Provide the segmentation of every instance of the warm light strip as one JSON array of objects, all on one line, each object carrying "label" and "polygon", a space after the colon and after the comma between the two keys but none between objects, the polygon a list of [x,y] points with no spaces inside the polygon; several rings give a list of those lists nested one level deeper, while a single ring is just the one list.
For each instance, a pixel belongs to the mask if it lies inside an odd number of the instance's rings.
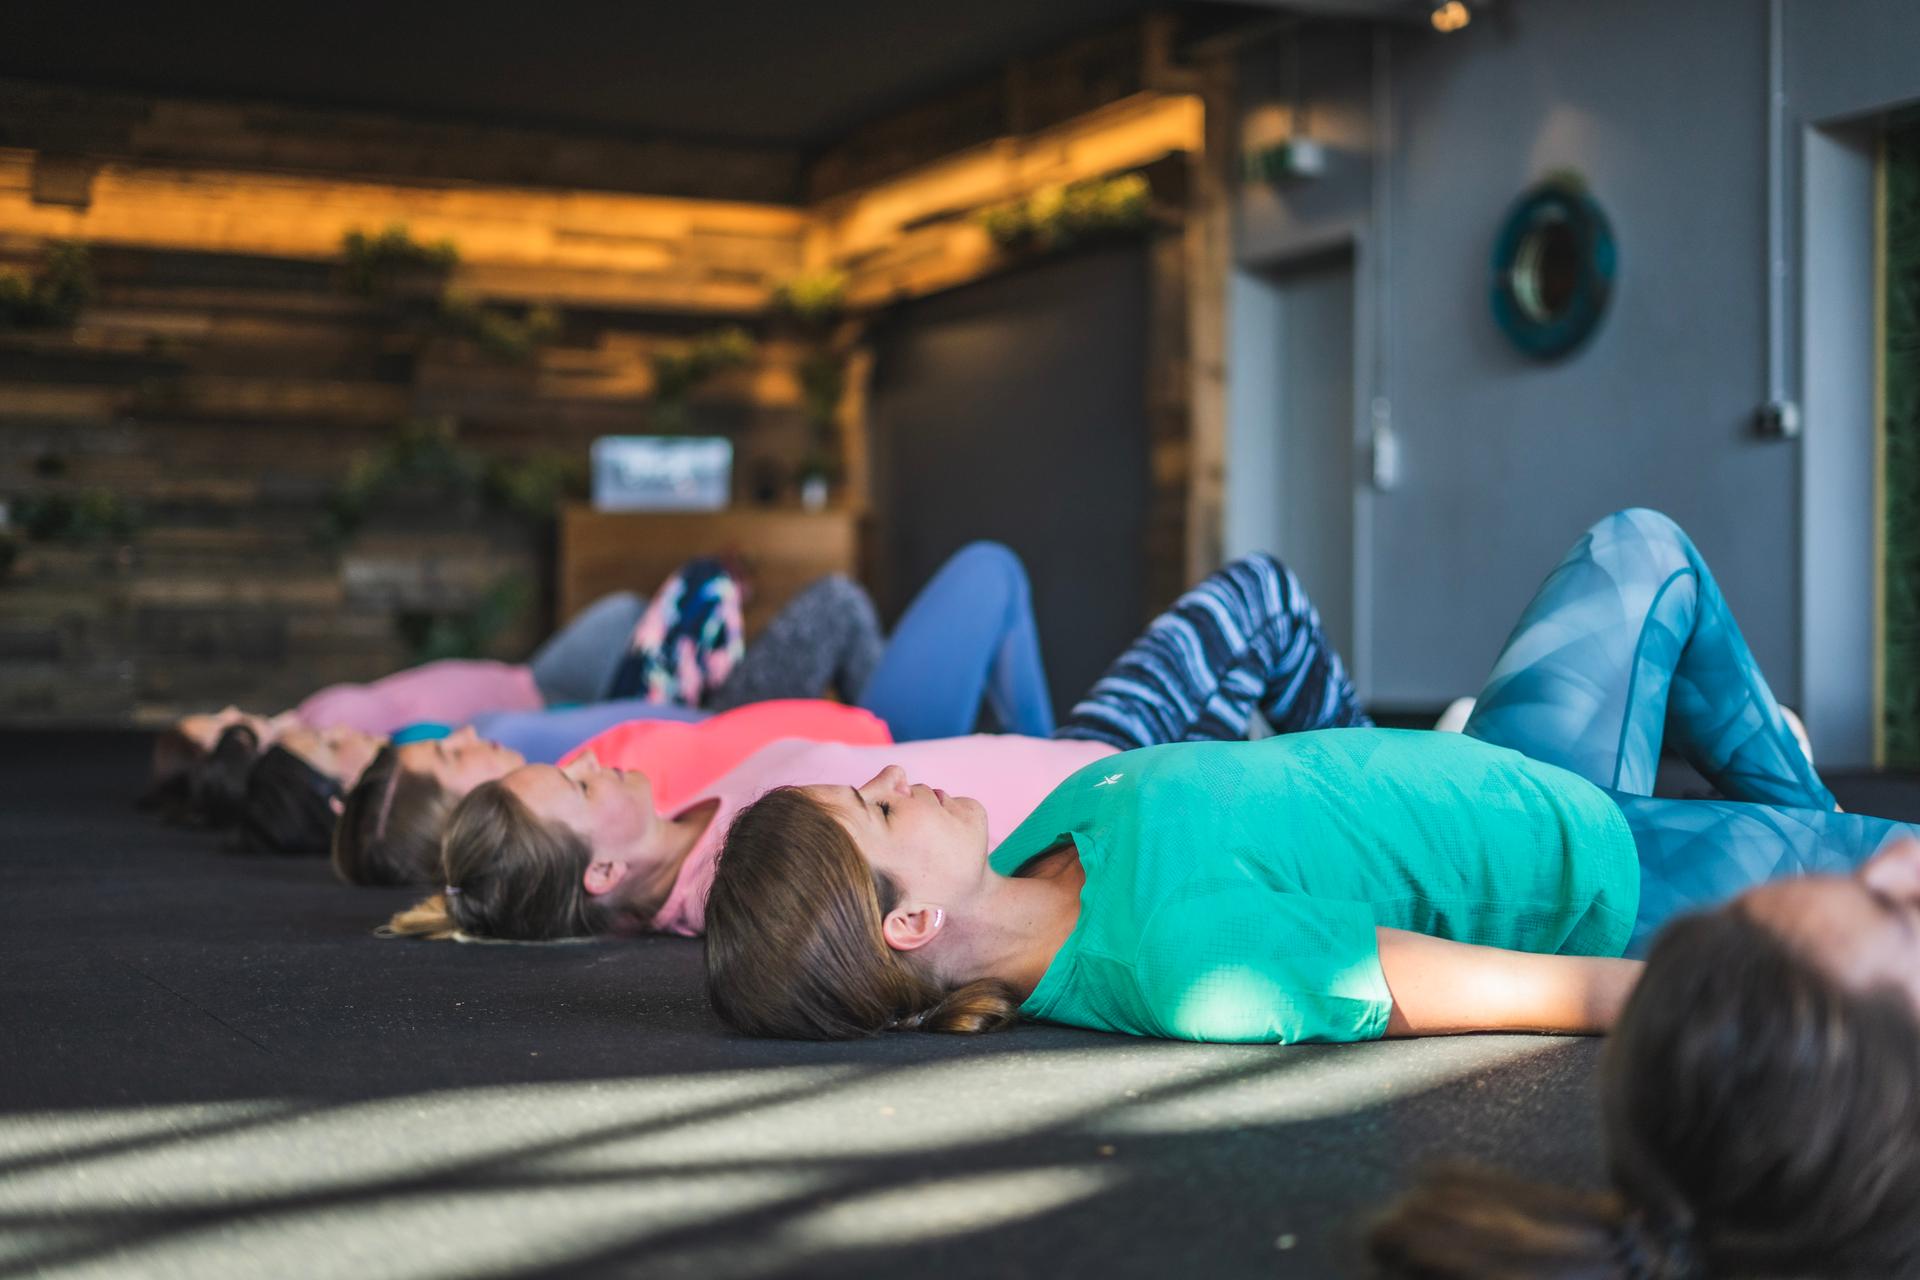
[{"label": "warm light strip", "polygon": [[[1197,96],[1142,93],[1034,135],[1003,139],[942,159],[901,177],[803,209],[749,203],[446,183],[406,184],[121,161],[101,166],[86,209],[31,201],[33,151],[0,148],[0,242],[71,238],[102,246],[319,260],[336,258],[344,232],[402,223],[417,240],[453,239],[462,254],[457,282],[489,296],[681,310],[755,310],[767,304],[770,286],[806,267],[850,269],[855,303],[956,284],[992,266],[993,248],[971,217],[977,210],[1054,186],[1122,171],[1203,145],[1203,107]],[[917,265],[904,275],[898,252],[904,245]]]},{"label": "warm light strip", "polygon": [[[34,204],[29,197],[33,152],[0,149],[0,237],[75,238],[96,245],[323,260],[337,257],[344,232],[403,223],[418,240],[453,239],[461,250],[461,281],[498,296],[555,298],[724,309],[765,305],[767,286],[799,269],[806,211],[759,204],[456,184],[414,185],[120,162],[105,164],[94,179],[88,208]],[[701,273],[713,276],[714,289],[702,289]]]},{"label": "warm light strip", "polygon": [[[942,159],[908,174],[820,204],[808,241],[807,256],[810,265],[843,267],[852,273],[851,296],[856,303],[879,301],[884,294],[901,292],[888,264],[871,259],[911,235],[916,224],[938,222],[942,244],[926,246],[928,257],[945,257],[953,275],[976,274],[992,245],[969,215],[983,208],[1019,199],[1040,189],[1107,175],[1143,165],[1170,153],[1198,152],[1203,145],[1204,107],[1198,96],[1142,93],[1032,136],[1003,139]],[[950,272],[927,266],[926,284],[941,284]]]}]

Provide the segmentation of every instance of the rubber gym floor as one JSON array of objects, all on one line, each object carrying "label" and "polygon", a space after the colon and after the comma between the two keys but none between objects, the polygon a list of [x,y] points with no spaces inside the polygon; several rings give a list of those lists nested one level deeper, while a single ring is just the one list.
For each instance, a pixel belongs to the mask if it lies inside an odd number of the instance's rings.
[{"label": "rubber gym floor", "polygon": [[[1032,1025],[980,1039],[903,1035],[854,1044],[761,1043],[727,1034],[705,1008],[699,942],[666,938],[536,946],[395,942],[371,930],[412,895],[341,886],[321,859],[239,857],[207,834],[166,828],[133,809],[150,739],[137,733],[0,733],[0,1277],[150,1277],[997,1276],[1360,1276],[1366,1220],[1429,1160],[1475,1160],[1591,1186],[1603,1176],[1592,1085],[1600,1041],[1504,1035],[1286,1049],[1161,1043]],[[1848,809],[1920,818],[1920,787],[1905,778],[1830,777]]]}]

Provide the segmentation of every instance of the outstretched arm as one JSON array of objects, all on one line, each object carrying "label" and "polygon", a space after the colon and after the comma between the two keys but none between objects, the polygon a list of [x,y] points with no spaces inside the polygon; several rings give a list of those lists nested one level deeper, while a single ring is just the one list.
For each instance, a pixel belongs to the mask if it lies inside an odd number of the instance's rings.
[{"label": "outstretched arm", "polygon": [[1609,958],[1534,954],[1451,941],[1404,930],[1377,928],[1378,956],[1393,1003],[1386,1035],[1402,1037],[1482,1031],[1532,1031],[1583,1034],[1603,1033],[1612,1026],[1639,976],[1641,962]]}]

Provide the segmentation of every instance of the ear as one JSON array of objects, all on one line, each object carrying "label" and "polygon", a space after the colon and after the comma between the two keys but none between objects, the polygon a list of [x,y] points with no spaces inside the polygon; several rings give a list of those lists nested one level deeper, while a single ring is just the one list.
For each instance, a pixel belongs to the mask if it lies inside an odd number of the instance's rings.
[{"label": "ear", "polygon": [[343,816],[344,810],[344,799],[339,795],[334,795],[328,798],[328,805],[332,813],[337,817]]},{"label": "ear", "polygon": [[909,952],[919,949],[935,938],[944,926],[945,912],[941,907],[904,900],[884,918],[882,927],[883,939],[890,948],[896,951]]},{"label": "ear", "polygon": [[1862,865],[1859,874],[1862,880],[1873,888],[1894,898],[1908,900],[1920,899],[1920,840],[1904,837],[1893,840]]},{"label": "ear", "polygon": [[589,894],[598,897],[610,892],[626,878],[629,869],[626,863],[608,859],[591,861],[583,874],[583,886]]}]

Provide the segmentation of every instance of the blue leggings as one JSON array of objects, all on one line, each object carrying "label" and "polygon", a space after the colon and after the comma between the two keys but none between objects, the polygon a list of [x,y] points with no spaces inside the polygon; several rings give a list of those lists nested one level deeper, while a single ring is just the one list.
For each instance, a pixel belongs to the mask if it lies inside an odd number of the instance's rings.
[{"label": "blue leggings", "polygon": [[[1633,832],[1642,868],[1641,904],[1630,954],[1641,954],[1661,924],[1678,913],[1719,903],[1760,881],[1798,874],[1849,871],[1897,834],[1920,834],[1903,823],[1835,812],[1835,802],[1791,734],[1706,564],[1685,533],[1664,514],[1631,508],[1597,522],[1547,578],[1504,646],[1464,732],[1575,772],[1612,793]],[[1728,799],[1674,800],[1651,797],[1664,737]]]},{"label": "blue leggings", "polygon": [[950,557],[909,604],[859,694],[858,704],[886,720],[898,742],[963,735],[974,731],[983,700],[1004,732],[1046,737],[1053,729],[1051,701],[1032,611],[1030,586],[1019,556],[1001,544],[981,541],[967,545]]}]

